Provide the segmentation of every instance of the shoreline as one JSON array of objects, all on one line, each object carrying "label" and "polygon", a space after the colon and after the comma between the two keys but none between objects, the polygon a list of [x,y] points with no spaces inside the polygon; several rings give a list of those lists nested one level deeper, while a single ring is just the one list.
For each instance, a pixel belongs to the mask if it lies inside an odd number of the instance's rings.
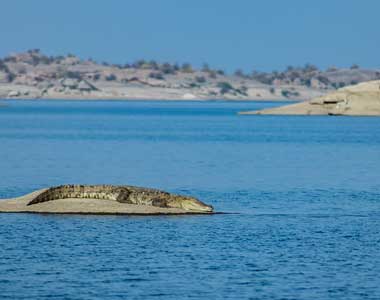
[{"label": "shoreline", "polygon": [[305,100],[279,99],[280,100],[274,99],[218,99],[214,98],[204,99],[160,99],[156,98],[152,99],[142,98],[131,98],[133,97],[125,98],[115,98],[117,97],[107,98],[104,97],[100,98],[82,98],[74,97],[72,98],[0,98],[0,101],[4,102],[17,101],[25,101],[36,102],[47,101],[56,102],[60,101],[85,102],[99,101],[126,102],[188,102],[198,102],[196,103],[205,102],[213,102],[246,103],[299,103]]},{"label": "shoreline", "polygon": [[212,215],[231,214],[235,214],[237,213],[215,212],[204,213],[200,212],[188,212],[184,213],[178,212],[159,212],[147,213],[125,212],[127,213],[119,212],[51,212],[45,211],[47,212],[31,211],[0,211],[0,214],[28,214],[51,215],[70,215],[103,216],[158,216],[179,216],[192,215],[201,216],[199,215],[208,216]]}]

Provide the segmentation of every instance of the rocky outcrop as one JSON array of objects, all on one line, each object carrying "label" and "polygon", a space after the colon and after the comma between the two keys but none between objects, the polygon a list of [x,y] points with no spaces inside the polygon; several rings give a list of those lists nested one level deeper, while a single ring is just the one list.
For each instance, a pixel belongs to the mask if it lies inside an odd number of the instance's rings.
[{"label": "rocky outcrop", "polygon": [[0,71],[0,84],[8,83],[9,79],[8,81],[8,74],[6,72]]},{"label": "rocky outcrop", "polygon": [[18,91],[13,90],[9,92],[8,95],[9,98],[16,97],[20,96],[20,92]]},{"label": "rocky outcrop", "polygon": [[72,89],[76,89],[78,86],[78,81],[79,80],[70,78],[66,78],[61,80],[61,85],[66,88]]},{"label": "rocky outcrop", "polygon": [[136,213],[143,214],[147,214],[174,213],[178,214],[193,213],[211,213],[213,210],[212,206],[206,204],[193,197],[184,196],[168,193],[160,190],[154,189],[130,186],[96,185],[63,185],[38,191],[22,197],[0,201],[0,212],[24,212],[79,213],[109,213],[132,214]]},{"label": "rocky outcrop", "polygon": [[81,91],[89,92],[98,90],[95,86],[91,84],[87,81],[85,80],[83,80],[79,82],[77,88]]},{"label": "rocky outcrop", "polygon": [[256,111],[241,112],[240,114],[282,115],[340,115],[363,116],[380,116],[380,80],[362,83],[339,89],[336,91],[320,97],[315,98],[309,101],[275,108]]}]

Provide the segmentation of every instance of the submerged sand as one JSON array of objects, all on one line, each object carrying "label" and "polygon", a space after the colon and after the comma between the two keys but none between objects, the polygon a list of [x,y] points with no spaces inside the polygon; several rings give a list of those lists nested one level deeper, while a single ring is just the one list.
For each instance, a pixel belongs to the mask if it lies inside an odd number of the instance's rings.
[{"label": "submerged sand", "polygon": [[168,215],[191,214],[212,214],[212,212],[202,212],[192,211],[176,208],[166,208],[144,205],[138,205],[122,203],[115,201],[110,201],[99,199],[83,199],[73,198],[61,199],[34,204],[28,206],[27,204],[39,194],[45,191],[47,189],[43,189],[20,197],[0,200],[0,213],[41,213],[64,214],[101,214],[124,215]]}]

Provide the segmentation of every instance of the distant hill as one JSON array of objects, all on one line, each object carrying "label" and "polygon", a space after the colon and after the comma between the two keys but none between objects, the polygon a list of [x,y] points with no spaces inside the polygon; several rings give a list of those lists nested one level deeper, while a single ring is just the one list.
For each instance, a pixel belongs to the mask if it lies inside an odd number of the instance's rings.
[{"label": "distant hill", "polygon": [[90,59],[86,60],[80,59],[74,55],[58,56],[47,56],[36,49],[21,53],[16,53],[0,59],[0,98],[32,99],[36,98],[55,99],[153,99],[184,100],[201,99],[258,100],[303,100],[319,96],[345,86],[371,80],[380,79],[380,69],[363,69],[355,65],[347,69],[330,68],[323,71],[312,65],[306,65],[302,67],[288,67],[284,72],[254,72],[247,74],[239,70],[230,75],[226,74],[221,70],[213,69],[205,65],[199,70],[186,63],[182,65],[141,60],[130,64],[123,65],[103,63],[98,63]]}]

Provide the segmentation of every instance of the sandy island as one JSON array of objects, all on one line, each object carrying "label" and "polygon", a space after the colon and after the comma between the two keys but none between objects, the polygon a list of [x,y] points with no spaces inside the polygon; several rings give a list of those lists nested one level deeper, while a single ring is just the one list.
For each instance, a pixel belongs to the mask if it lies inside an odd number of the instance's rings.
[{"label": "sandy island", "polygon": [[240,112],[240,114],[247,115],[331,115],[360,116],[380,116],[380,81],[376,80],[362,83],[339,89],[336,91],[320,97],[304,102],[268,109],[253,111]]},{"label": "sandy island", "polygon": [[[42,189],[20,197],[8,199],[0,199],[0,213],[40,213],[63,214],[97,214],[102,215],[106,214],[117,215],[173,215],[196,214],[213,214],[212,207],[209,211],[182,209],[184,208],[166,207],[161,207],[150,205],[141,205],[125,203],[121,203],[117,201],[91,198],[68,198],[51,200],[33,204],[31,206],[31,202],[50,189]],[[184,197],[187,199],[194,199],[196,198]],[[166,193],[169,197],[174,195]]]}]

